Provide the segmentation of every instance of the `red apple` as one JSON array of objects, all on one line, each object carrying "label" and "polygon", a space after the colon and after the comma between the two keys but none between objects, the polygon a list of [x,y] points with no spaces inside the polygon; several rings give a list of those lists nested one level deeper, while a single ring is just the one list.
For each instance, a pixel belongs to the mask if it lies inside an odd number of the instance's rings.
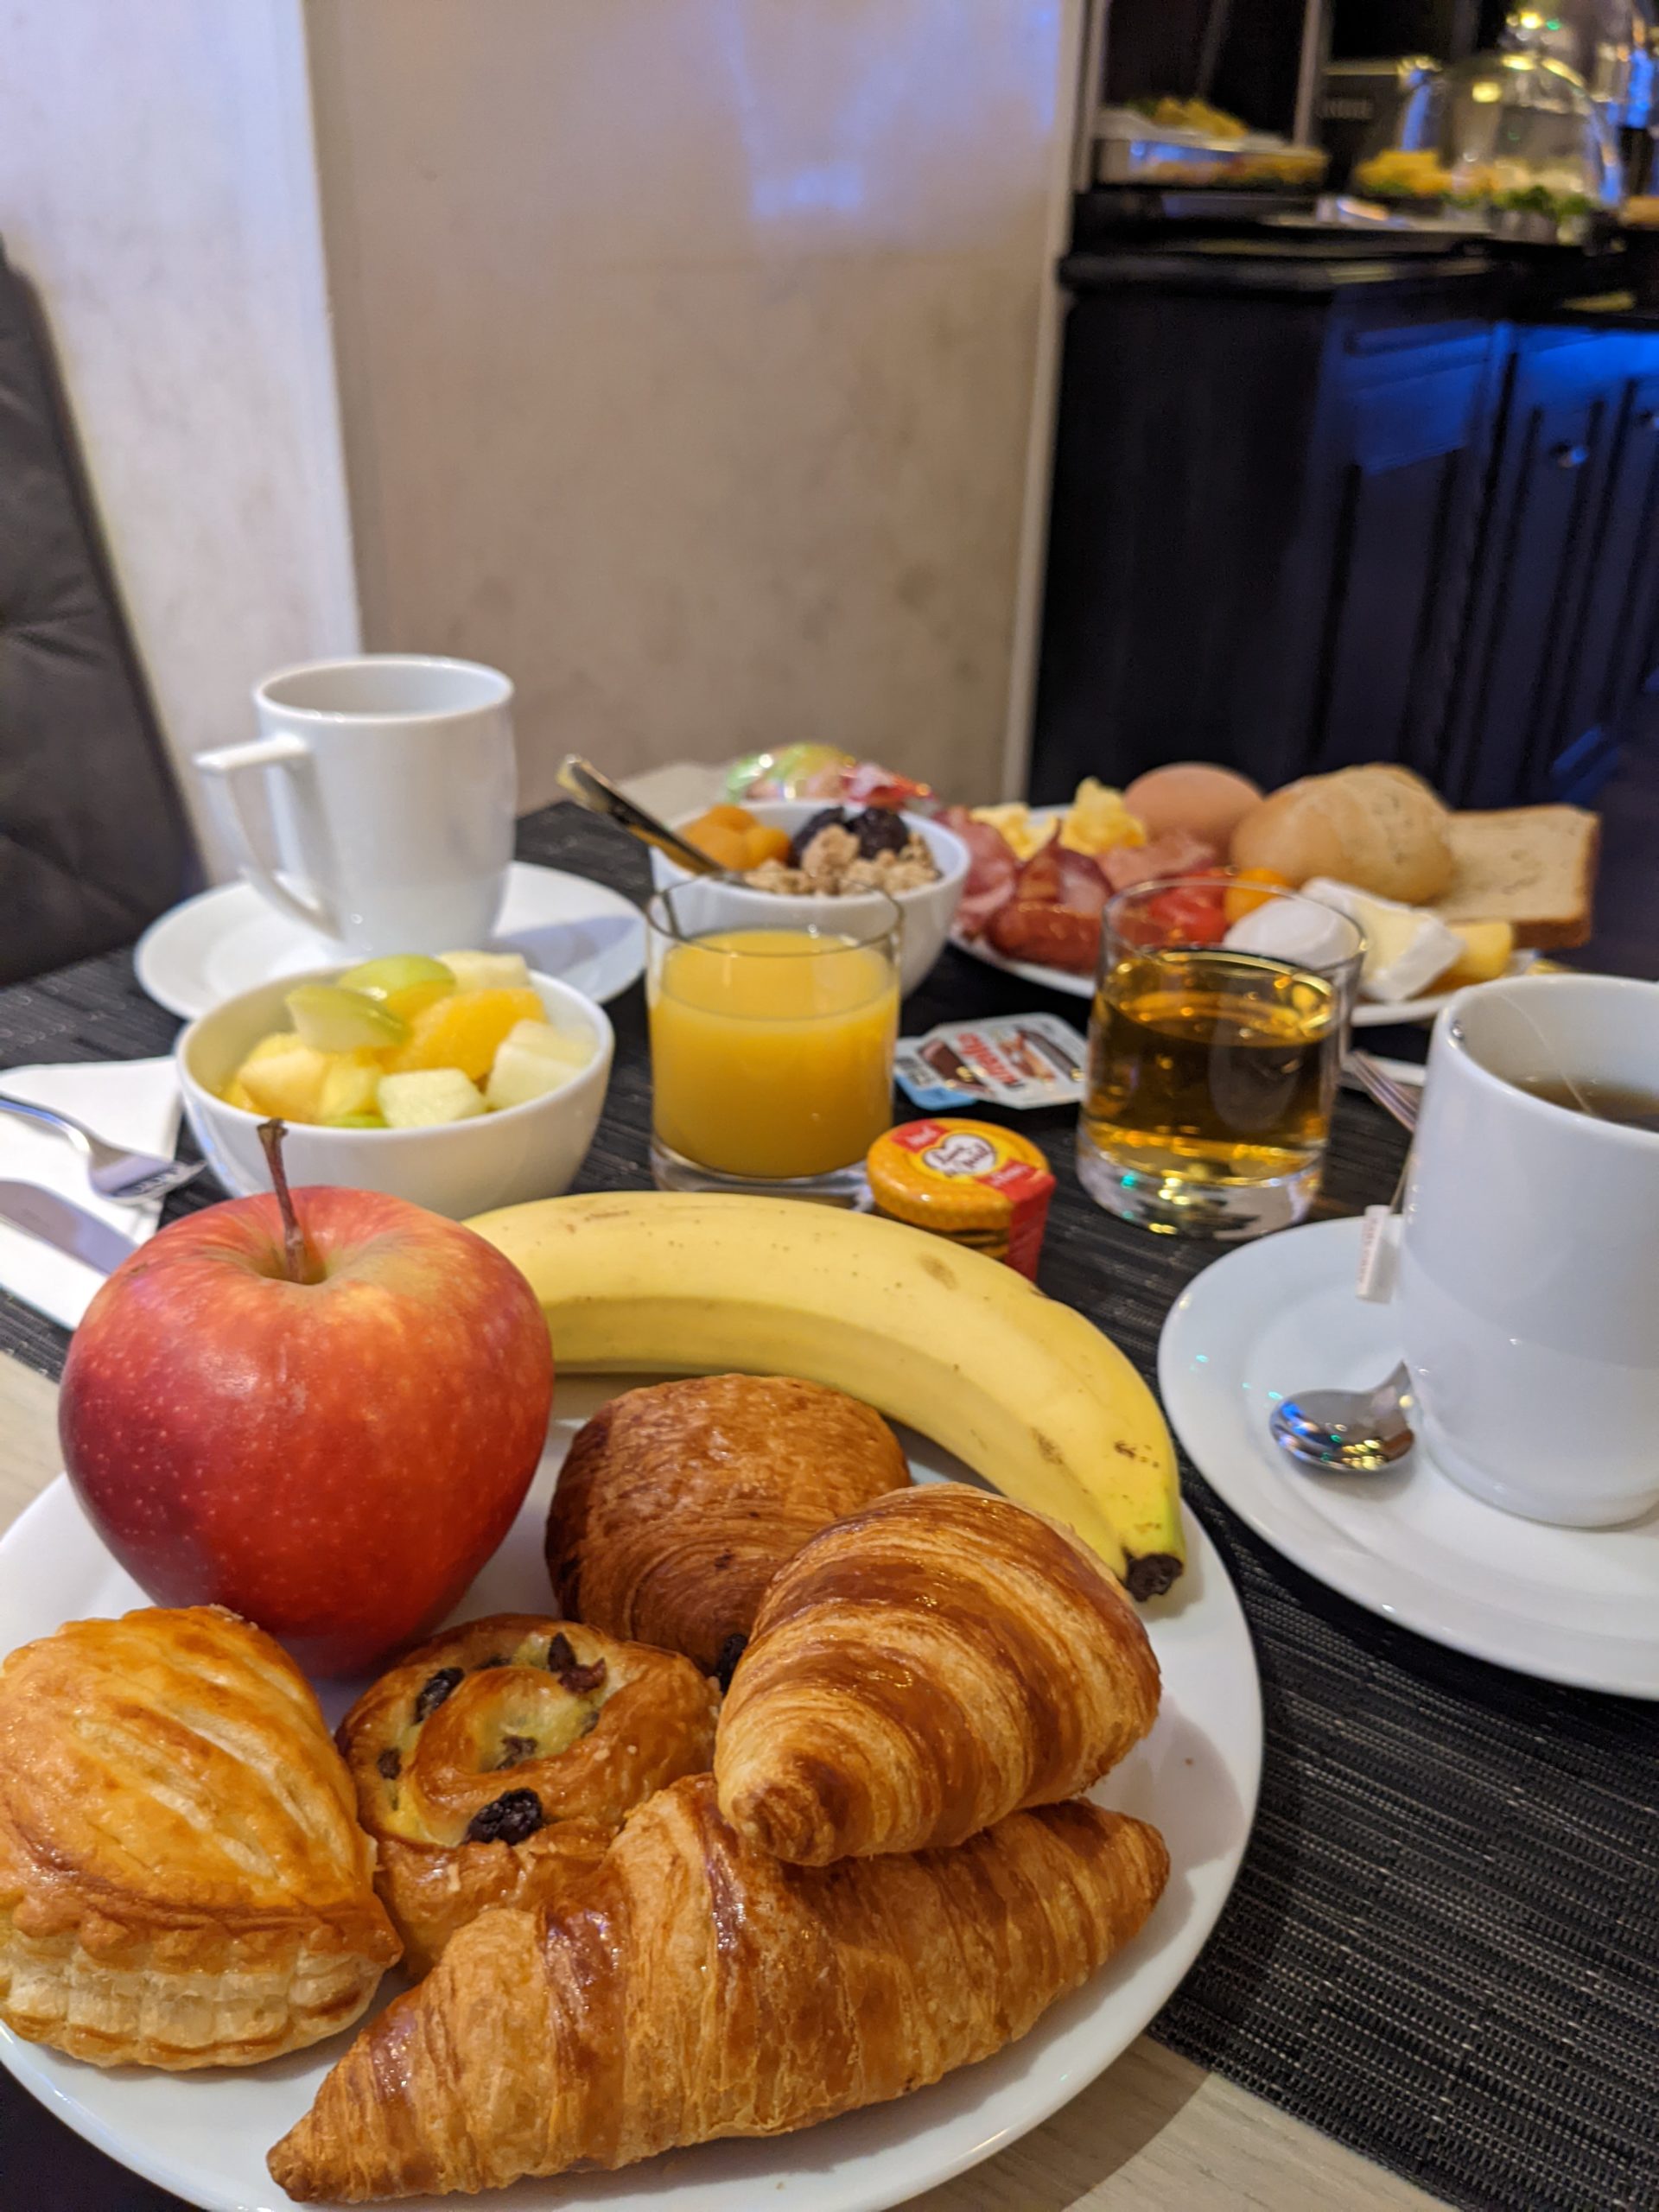
[{"label": "red apple", "polygon": [[104,1541],[154,1601],[171,1606],[219,1602],[280,1637],[308,1673],[339,1675],[364,1670],[439,1624],[505,1535],[537,1467],[550,1408],[554,1366],[546,1325],[529,1283],[505,1256],[470,1230],[391,1196],[321,1186],[292,1194],[304,1248],[286,1246],[278,1199],[265,1196],[217,1205],[167,1228],[119,1267],[97,1294],[73,1340],[61,1387],[60,1438],[71,1480]]}]

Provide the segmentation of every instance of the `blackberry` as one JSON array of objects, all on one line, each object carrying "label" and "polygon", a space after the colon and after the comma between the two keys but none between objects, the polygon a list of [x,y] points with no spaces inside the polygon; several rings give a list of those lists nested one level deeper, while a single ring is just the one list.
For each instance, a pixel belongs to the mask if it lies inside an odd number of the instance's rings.
[{"label": "blackberry", "polygon": [[802,865],[804,853],[816,836],[829,827],[843,825],[843,810],[839,805],[823,808],[810,817],[795,833],[791,840],[789,855],[789,864],[798,868]]},{"label": "blackberry", "polygon": [[856,816],[846,825],[856,838],[860,858],[872,859],[883,852],[900,853],[904,850],[911,834],[899,812],[890,809],[871,807]]}]

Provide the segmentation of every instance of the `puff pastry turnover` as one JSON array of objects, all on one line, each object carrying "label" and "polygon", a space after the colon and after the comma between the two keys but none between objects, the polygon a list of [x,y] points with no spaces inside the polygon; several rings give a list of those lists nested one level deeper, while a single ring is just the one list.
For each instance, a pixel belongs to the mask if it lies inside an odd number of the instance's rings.
[{"label": "puff pastry turnover", "polygon": [[612,1633],[679,1649],[714,1673],[750,1630],[759,1602],[777,1569],[815,1532],[911,1478],[893,1433],[874,1409],[837,1390],[798,1379],[728,1375],[677,1381],[629,1391],[610,1402],[576,1434],[564,1463],[547,1523],[547,1561],[562,1611]]},{"label": "puff pastry turnover", "polygon": [[434,1974],[365,2030],[322,2083],[312,2110],[270,2154],[270,2173],[296,2198],[355,2202],[447,2190],[474,2191],[588,2161],[613,2169],[672,2147],[721,2137],[776,2135],[925,2085],[1001,2048],[1137,1934],[1165,1885],[1168,1855],[1154,1828],[1079,1802],[1016,1815],[957,1849],[805,1869],[784,1866],[753,1849],[720,1816],[710,1778],[700,1776],[654,1796],[631,1818],[601,1866],[566,1908],[489,1911],[455,1937]]},{"label": "puff pastry turnover", "polygon": [[338,1734],[356,1786],[361,1822],[379,1846],[376,1885],[404,1942],[410,1972],[426,1973],[455,1930],[491,1905],[549,1903],[601,1858],[628,1810],[654,1789],[710,1765],[719,1692],[683,1656],[614,1639],[583,1624],[526,1616],[492,1616],[454,1629],[420,1647],[380,1680],[349,1713]]},{"label": "puff pastry turnover", "polygon": [[1069,1532],[1004,1499],[964,1484],[940,1484],[887,1496],[810,1541],[780,1572],[766,1595],[722,1710],[714,1764],[722,1811],[752,1841],[788,1860],[817,1866],[846,1856],[952,1845],[1020,1808],[1061,1801],[1087,1789],[1149,1730],[1158,1711],[1158,1665],[1135,1609],[1109,1570]]},{"label": "puff pastry turnover", "polygon": [[0,1669],[0,2016],[16,2033],[99,2064],[133,2063],[174,2069],[252,2063],[307,2045],[355,2021],[400,1948],[372,1885],[373,1847],[356,1823],[352,1784],[304,1677],[273,1639],[219,1608],[138,1610],[120,1619],[78,1622],[14,1652]]}]

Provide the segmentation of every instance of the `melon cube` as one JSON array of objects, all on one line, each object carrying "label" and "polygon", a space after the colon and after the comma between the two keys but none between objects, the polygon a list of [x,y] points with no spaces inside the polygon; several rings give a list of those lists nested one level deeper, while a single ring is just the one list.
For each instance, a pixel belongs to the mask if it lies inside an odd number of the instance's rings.
[{"label": "melon cube", "polygon": [[452,973],[461,989],[495,988],[524,988],[530,986],[530,973],[525,957],[517,953],[493,953],[473,950],[442,954],[442,964]]},{"label": "melon cube", "polygon": [[268,1057],[279,1056],[292,1050],[296,1042],[296,1033],[290,1029],[271,1032],[257,1041],[245,1056],[244,1065]]},{"label": "melon cube", "polygon": [[378,1054],[367,1049],[327,1055],[331,1064],[323,1080],[319,1103],[320,1119],[331,1123],[378,1110],[378,1086],[385,1068]]},{"label": "melon cube", "polygon": [[340,988],[365,995],[379,1003],[389,1013],[404,1022],[438,997],[448,995],[457,988],[456,977],[444,964],[424,955],[390,955],[362,963],[338,977]]},{"label": "melon cube", "polygon": [[486,1090],[486,1103],[496,1111],[519,1104],[562,1087],[593,1059],[596,1046],[590,1033],[562,1030],[548,1021],[526,1020],[517,1023],[499,1048]]},{"label": "melon cube", "polygon": [[399,1128],[442,1125],[483,1115],[486,1103],[474,1083],[456,1067],[440,1067],[382,1075],[378,1086],[378,1107],[389,1128]]},{"label": "melon cube", "polygon": [[407,1040],[386,1057],[385,1066],[394,1072],[455,1068],[474,1082],[481,1082],[487,1075],[500,1044],[518,1020],[543,1019],[543,1009],[538,994],[532,988],[461,989],[425,1007],[412,1019]]},{"label": "melon cube", "polygon": [[245,1061],[238,1077],[255,1112],[299,1123],[319,1120],[322,1088],[334,1056],[320,1052],[290,1033],[287,1051],[265,1052]]}]

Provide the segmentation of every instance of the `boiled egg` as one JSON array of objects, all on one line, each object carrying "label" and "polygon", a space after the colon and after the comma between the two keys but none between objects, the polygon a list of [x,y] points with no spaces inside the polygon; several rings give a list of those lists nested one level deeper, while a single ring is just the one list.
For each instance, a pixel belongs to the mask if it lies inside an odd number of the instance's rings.
[{"label": "boiled egg", "polygon": [[1224,854],[1237,821],[1262,797],[1259,788],[1248,778],[1234,771],[1211,764],[1184,762],[1157,767],[1135,779],[1122,794],[1124,808],[1144,824],[1149,839],[1183,830]]}]

